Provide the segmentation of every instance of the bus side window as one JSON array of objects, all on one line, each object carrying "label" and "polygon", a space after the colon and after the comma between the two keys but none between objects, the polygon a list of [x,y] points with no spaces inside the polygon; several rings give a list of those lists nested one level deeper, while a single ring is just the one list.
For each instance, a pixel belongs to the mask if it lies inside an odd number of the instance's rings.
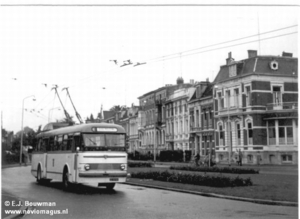
[{"label": "bus side window", "polygon": [[48,145],[48,141],[49,139],[48,138],[44,138],[42,142],[42,144],[40,148],[40,151],[45,152],[46,152]]},{"label": "bus side window", "polygon": [[67,146],[66,150],[72,150],[72,146],[73,134],[69,134],[68,137],[67,142]]},{"label": "bus side window", "polygon": [[50,136],[52,137],[49,137],[49,142],[48,151],[53,151],[54,149],[54,136]]},{"label": "bus side window", "polygon": [[63,137],[61,134],[59,137],[58,135],[57,142],[57,150],[62,150],[62,147]]},{"label": "bus side window", "polygon": [[52,149],[53,151],[57,151],[58,149],[58,138],[56,135],[54,138],[54,144]]},{"label": "bus side window", "polygon": [[39,140],[38,138],[38,144],[36,148],[36,151],[40,151],[41,149],[42,141],[43,141],[41,137]]},{"label": "bus side window", "polygon": [[80,149],[81,150],[82,150],[81,143],[81,136],[79,135],[74,135],[73,138],[74,146],[73,151],[76,151],[76,148],[79,147]]},{"label": "bus side window", "polygon": [[68,135],[63,135],[63,139],[61,149],[62,150],[64,151],[67,150],[67,149]]}]

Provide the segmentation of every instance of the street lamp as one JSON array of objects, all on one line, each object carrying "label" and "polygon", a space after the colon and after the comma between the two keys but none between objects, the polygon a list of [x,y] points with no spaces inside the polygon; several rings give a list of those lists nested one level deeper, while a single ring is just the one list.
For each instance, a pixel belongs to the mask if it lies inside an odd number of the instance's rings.
[{"label": "street lamp", "polygon": [[51,108],[48,113],[48,123],[50,123],[50,111],[57,109],[60,110],[60,108],[58,107],[54,107],[56,108]]},{"label": "street lamp", "polygon": [[23,139],[23,131],[24,133],[23,129],[23,125],[24,111],[24,103],[25,99],[32,97],[34,98],[31,100],[35,101],[36,100],[34,95],[30,95],[32,96],[28,96],[23,99],[22,104],[22,117],[21,132],[21,137],[20,152],[20,165],[22,165],[22,155]]}]

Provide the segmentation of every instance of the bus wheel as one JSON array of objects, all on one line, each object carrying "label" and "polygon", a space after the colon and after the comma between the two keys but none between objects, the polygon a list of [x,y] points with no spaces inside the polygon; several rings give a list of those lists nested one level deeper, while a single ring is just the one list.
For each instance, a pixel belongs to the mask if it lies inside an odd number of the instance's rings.
[{"label": "bus wheel", "polygon": [[69,174],[67,169],[66,168],[63,172],[63,180],[62,178],[63,183],[63,187],[65,190],[69,190],[70,189]]},{"label": "bus wheel", "polygon": [[109,183],[111,184],[107,184],[106,187],[108,190],[112,190],[114,188],[115,184],[116,183]]},{"label": "bus wheel", "polygon": [[38,166],[37,175],[37,182],[41,184],[42,183],[42,179],[41,175],[42,173],[41,172],[41,168],[42,167]]}]

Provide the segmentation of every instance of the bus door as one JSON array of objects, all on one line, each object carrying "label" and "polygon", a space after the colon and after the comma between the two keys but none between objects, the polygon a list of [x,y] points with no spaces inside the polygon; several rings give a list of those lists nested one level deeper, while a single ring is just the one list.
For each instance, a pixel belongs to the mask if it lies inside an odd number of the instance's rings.
[{"label": "bus door", "polygon": [[41,140],[40,149],[39,149],[41,153],[40,156],[39,163],[40,161],[42,168],[41,166],[42,170],[42,178],[47,178],[47,153],[49,138],[44,138],[42,139]]},{"label": "bus door", "polygon": [[62,140],[62,136],[51,136],[49,139],[48,144],[49,142],[47,149],[46,161],[47,177],[51,179],[55,179],[60,180],[62,176],[59,173],[59,169],[58,160],[59,160],[58,153],[59,149],[60,151],[60,147]]},{"label": "bus door", "polygon": [[73,177],[74,182],[77,182],[78,176],[78,151],[80,151],[81,144],[81,140],[82,138],[80,134],[81,133],[74,133],[72,143],[72,152],[76,152],[74,154],[74,166],[73,164],[74,172],[74,179]]}]

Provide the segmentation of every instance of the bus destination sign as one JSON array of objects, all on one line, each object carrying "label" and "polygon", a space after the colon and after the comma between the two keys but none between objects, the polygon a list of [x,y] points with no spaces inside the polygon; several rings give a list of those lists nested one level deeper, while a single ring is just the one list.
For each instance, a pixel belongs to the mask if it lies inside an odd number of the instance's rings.
[{"label": "bus destination sign", "polygon": [[117,132],[117,128],[97,128],[95,127],[91,129],[95,132]]}]

